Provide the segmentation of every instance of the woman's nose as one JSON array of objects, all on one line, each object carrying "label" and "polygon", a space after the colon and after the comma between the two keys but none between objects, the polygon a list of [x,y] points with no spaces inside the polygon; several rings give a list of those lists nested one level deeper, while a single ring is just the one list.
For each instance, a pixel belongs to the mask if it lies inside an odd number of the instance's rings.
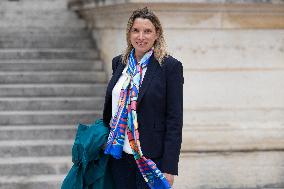
[{"label": "woman's nose", "polygon": [[144,36],[143,32],[140,32],[139,35],[139,39],[143,39],[144,37]]}]

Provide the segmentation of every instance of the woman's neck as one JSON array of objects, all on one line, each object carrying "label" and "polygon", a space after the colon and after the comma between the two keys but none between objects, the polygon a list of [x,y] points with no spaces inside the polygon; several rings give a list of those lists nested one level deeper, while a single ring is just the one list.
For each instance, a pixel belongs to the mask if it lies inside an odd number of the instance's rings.
[{"label": "woman's neck", "polygon": [[142,58],[144,55],[145,54],[136,54],[135,52],[135,57],[137,62],[140,62]]}]

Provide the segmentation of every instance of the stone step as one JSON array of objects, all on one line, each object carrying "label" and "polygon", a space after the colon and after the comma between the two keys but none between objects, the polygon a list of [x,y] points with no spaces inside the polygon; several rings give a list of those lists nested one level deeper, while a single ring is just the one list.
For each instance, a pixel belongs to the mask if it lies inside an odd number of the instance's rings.
[{"label": "stone step", "polygon": [[9,19],[11,20],[0,21],[1,28],[2,27],[21,27],[25,28],[36,27],[48,28],[57,27],[62,27],[64,24],[64,27],[78,28],[82,28],[85,27],[85,23],[84,22],[64,21],[53,22],[52,20],[48,20],[44,21],[40,20],[31,20],[29,21],[23,20],[18,19],[20,20]]},{"label": "stone step", "polygon": [[84,49],[89,48],[93,48],[96,46],[95,45],[91,38],[79,37],[56,37],[58,36],[53,37],[33,36],[35,37],[21,36],[13,36],[11,37],[0,37],[0,49],[3,48],[55,48],[82,48]]},{"label": "stone step", "polygon": [[0,158],[0,168],[1,176],[30,176],[28,177],[39,175],[63,175],[67,173],[70,169],[73,164],[70,156],[63,156],[55,157],[27,157],[5,158]]},{"label": "stone step", "polygon": [[101,110],[103,109],[104,101],[104,97],[57,97],[45,98],[47,97],[41,98],[30,97],[28,98],[20,98],[22,97],[17,98],[13,97],[15,98],[0,98],[0,111],[21,111],[28,110],[26,111],[49,110]]},{"label": "stone step", "polygon": [[103,110],[97,111],[99,110],[79,110],[75,109],[77,110],[60,111],[56,110],[57,111],[0,111],[0,125],[34,125],[45,124],[43,125],[49,124],[53,125],[54,124],[67,124],[76,125],[79,123],[86,123],[84,124],[93,123],[97,118],[102,118],[102,114]]},{"label": "stone step", "polygon": [[88,71],[96,70],[99,71],[103,70],[103,65],[102,61],[98,60],[85,60],[63,59],[50,59],[52,60],[44,59],[38,59],[40,60],[32,59],[17,59],[1,60],[0,58],[0,70],[3,71]]},{"label": "stone step", "polygon": [[59,96],[63,97],[70,96],[101,96],[105,95],[106,88],[106,84],[23,84],[15,85],[17,84],[14,84],[10,85],[0,85],[0,97],[50,97]]},{"label": "stone step", "polygon": [[1,1],[1,8],[0,10],[4,10],[3,11],[7,10],[11,11],[15,11],[20,10],[18,11],[28,10],[32,11],[33,10],[43,10],[41,11],[50,10],[54,10],[52,11],[60,10],[66,12],[67,12],[67,0],[40,0],[42,1],[34,0],[23,0],[25,1],[19,0],[15,0],[7,1],[9,0],[5,1]]},{"label": "stone step", "polygon": [[90,38],[91,36],[91,32],[86,29],[82,28],[74,28],[71,30],[70,28],[62,26],[63,27],[53,28],[38,28],[34,27],[30,28],[14,27],[4,27],[0,26],[0,32],[1,30],[0,37],[3,38],[13,38],[13,36],[32,38],[35,37],[49,37],[47,38],[56,37],[72,37],[77,38],[75,37]]},{"label": "stone step", "polygon": [[106,88],[106,75],[103,71],[104,65],[99,59],[95,44],[92,40],[91,33],[85,29],[86,23],[82,20],[78,19],[75,13],[67,11],[67,0],[10,0],[0,1],[0,189],[51,189],[60,188],[62,182],[73,163],[70,156],[78,123],[91,123],[102,116],[103,105]]},{"label": "stone step", "polygon": [[43,175],[23,176],[12,176],[8,175],[10,176],[0,176],[1,189],[59,189],[63,180],[65,177],[65,175]]},{"label": "stone step", "polygon": [[69,140],[74,139],[77,128],[77,125],[33,125],[35,126],[27,125],[18,125],[1,126],[0,124],[0,141],[7,140],[5,141],[14,140],[60,140],[58,139],[65,140]]},{"label": "stone step", "polygon": [[78,27],[78,26],[82,27],[86,25],[85,24],[84,20],[78,19],[76,14],[72,12],[65,11],[61,9],[46,9],[42,10],[36,9],[25,9],[21,6],[20,9],[16,9],[16,6],[10,6],[10,7],[3,10],[0,9],[1,18],[0,23],[1,27],[13,26],[14,27],[20,27],[27,28],[27,26],[42,26],[46,27],[53,26],[73,26]]},{"label": "stone step", "polygon": [[58,27],[62,26],[67,27],[65,26],[72,27],[82,27],[86,26],[84,20],[77,19],[75,13],[70,13],[65,11],[59,10],[28,10],[30,9],[13,10],[14,7],[11,7],[11,9],[5,9],[10,11],[0,11],[1,17],[4,18],[0,20],[0,23],[1,27],[10,27],[8,26],[16,27],[20,27],[27,28],[31,26],[39,26],[47,28],[50,27],[58,26]]},{"label": "stone step", "polygon": [[65,83],[85,83],[83,84],[90,83],[103,83],[107,80],[105,72],[101,71],[48,71],[50,72],[43,71],[39,71],[27,72],[29,71],[21,72],[4,72],[0,71],[0,84],[18,84],[31,83],[29,84],[36,83],[58,83],[56,84]]},{"label": "stone step", "polygon": [[[5,15],[4,14],[3,19],[0,20],[1,26],[2,27],[11,25],[11,21],[13,21],[12,27],[13,26],[18,26],[15,24],[20,24],[19,26],[25,23],[29,25],[50,26],[60,26],[60,24],[65,24],[65,26],[85,26],[85,24],[83,20],[76,19],[76,17],[74,20],[75,15],[63,15],[65,14],[59,15],[53,15],[57,13],[50,12],[49,14],[44,14],[41,12],[35,12],[34,14],[30,15],[26,13],[18,13],[17,11],[17,13],[9,15]],[[56,20],[56,22],[53,21]]]},{"label": "stone step", "polygon": [[64,31],[69,30],[68,34],[73,32],[70,31],[88,30],[87,26],[85,24],[81,24],[65,25],[45,25],[39,25],[41,24],[33,25],[29,24],[29,25],[20,24],[18,25],[14,24],[8,25],[10,24],[0,24],[0,29],[3,28],[11,28],[9,29],[14,30],[17,28],[24,31],[31,30],[35,29],[35,32],[46,31]]},{"label": "stone step", "polygon": [[2,21],[7,20],[13,19],[16,20],[20,20],[22,17],[22,20],[46,20],[55,21],[57,22],[62,20],[66,20],[75,22],[82,21],[78,19],[77,20],[77,15],[73,12],[58,10],[54,9],[48,10],[49,9],[43,10],[18,9],[14,9],[17,7],[13,6],[15,7],[11,7],[11,9],[7,11],[1,11],[0,10],[1,14]]},{"label": "stone step", "polygon": [[59,58],[67,59],[65,58],[72,59],[94,59],[98,58],[98,54],[97,50],[93,49],[80,49],[82,50],[74,49],[0,49],[0,59],[61,59]]},{"label": "stone step", "polygon": [[17,37],[20,32],[23,32],[22,36],[23,35],[29,35],[46,36],[44,35],[50,36],[54,35],[55,36],[62,36],[79,37],[77,36],[83,37],[87,37],[91,35],[92,35],[92,31],[87,28],[84,26],[80,27],[77,25],[76,27],[66,26],[67,25],[43,27],[44,26],[31,26],[27,27],[19,26],[8,26],[0,25],[0,31],[1,31],[0,35],[7,36],[7,33],[13,35],[13,33],[17,34]]},{"label": "stone step", "polygon": [[74,142],[73,138],[70,140],[28,140],[4,141],[0,141],[0,158],[21,157],[36,157],[55,156],[67,156],[71,154],[71,149]]}]

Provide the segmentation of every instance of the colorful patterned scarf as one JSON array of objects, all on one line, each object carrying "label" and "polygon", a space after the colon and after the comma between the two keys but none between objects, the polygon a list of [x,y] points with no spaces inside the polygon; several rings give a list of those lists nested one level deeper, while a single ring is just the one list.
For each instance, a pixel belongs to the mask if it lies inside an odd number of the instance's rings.
[{"label": "colorful patterned scarf", "polygon": [[132,49],[128,62],[127,74],[128,76],[122,87],[118,104],[118,110],[114,116],[111,121],[111,129],[105,151],[105,154],[109,154],[117,159],[121,158],[124,143],[125,135],[126,130],[128,136],[130,145],[136,162],[139,169],[144,179],[148,185],[152,189],[170,189],[171,187],[166,178],[151,159],[144,157],[141,149],[139,137],[137,117],[136,108],[139,91],[139,89],[142,83],[142,69],[148,65],[150,57],[153,53],[153,49],[152,49],[144,55],[139,64],[138,65],[134,57],[134,49]]}]

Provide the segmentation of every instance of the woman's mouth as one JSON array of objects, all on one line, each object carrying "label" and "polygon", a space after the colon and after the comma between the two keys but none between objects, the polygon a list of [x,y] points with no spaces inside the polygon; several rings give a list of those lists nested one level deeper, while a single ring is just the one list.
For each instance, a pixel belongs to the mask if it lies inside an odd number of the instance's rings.
[{"label": "woman's mouth", "polygon": [[146,45],[148,43],[142,42],[136,42],[137,45],[141,47]]}]

